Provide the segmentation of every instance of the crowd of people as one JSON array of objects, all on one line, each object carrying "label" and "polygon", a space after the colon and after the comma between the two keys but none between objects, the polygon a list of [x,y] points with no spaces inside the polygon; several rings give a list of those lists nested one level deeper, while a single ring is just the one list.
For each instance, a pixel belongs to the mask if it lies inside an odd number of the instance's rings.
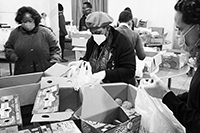
[{"label": "crowd of people", "polygon": [[[136,63],[136,56],[142,61],[146,56],[140,36],[134,29],[133,15],[131,9],[127,7],[119,14],[118,23],[117,27],[110,26],[114,19],[109,14],[99,11],[92,11],[92,4],[89,2],[84,2],[82,8],[83,15],[80,19],[79,24],[79,31],[89,30],[92,35],[88,40],[86,46],[86,52],[84,56],[79,59],[89,62],[92,69],[92,73],[104,83],[109,83],[124,82],[136,86],[137,84],[135,79]],[[24,6],[18,9],[15,20],[19,25],[11,33],[5,45],[5,57],[10,61],[15,63],[14,75],[44,71],[56,62],[60,62],[64,59],[65,37],[68,33],[65,27],[65,18],[63,13],[64,7],[59,2],[58,6],[59,26],[59,40],[57,40],[55,35],[50,26],[45,23],[41,23],[41,19],[45,20],[47,16],[44,12],[40,15],[34,8]],[[180,95],[175,95],[156,75],[152,75],[152,81],[148,82],[145,80],[141,80],[140,82],[151,96],[162,99],[162,102],[172,111],[174,115],[186,129],[186,133],[197,133],[200,129],[200,84],[199,80],[200,76],[200,71],[199,67],[200,63],[200,46],[199,48],[200,40],[200,0],[178,0],[174,7],[175,11],[175,24],[179,34],[183,39],[185,51],[189,52],[192,57],[196,58],[196,63],[197,69],[192,79],[190,86],[189,91]]]}]

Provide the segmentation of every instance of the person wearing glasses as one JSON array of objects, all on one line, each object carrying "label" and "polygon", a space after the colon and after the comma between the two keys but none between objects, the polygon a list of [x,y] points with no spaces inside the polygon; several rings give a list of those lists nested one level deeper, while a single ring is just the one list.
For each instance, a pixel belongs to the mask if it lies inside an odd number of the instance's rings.
[{"label": "person wearing glasses", "polygon": [[7,41],[4,46],[5,50],[5,55],[6,59],[10,61],[15,63],[14,73],[15,75],[19,74],[23,74],[37,72],[45,71],[48,68],[53,64],[57,62],[60,62],[61,58],[60,56],[61,52],[59,47],[58,45],[58,41],[56,38],[54,33],[50,30],[49,29],[39,25],[41,20],[41,16],[40,15],[36,10],[31,7],[28,7],[24,6],[20,8],[19,8],[16,14],[15,21],[20,25],[17,27],[11,32],[9,37]]},{"label": "person wearing glasses", "polygon": [[87,17],[92,11],[92,4],[89,2],[84,2],[83,5],[82,10],[83,16],[81,18],[79,22],[79,31],[86,31],[88,29],[85,23],[85,21]]},{"label": "person wearing glasses", "polygon": [[178,34],[180,35],[182,44],[182,48],[189,53],[191,57],[195,58],[195,61],[197,69],[195,73],[192,78],[189,88],[189,91],[182,94],[176,95],[164,84],[162,80],[157,77],[156,75],[152,75],[153,81],[149,82],[147,82],[144,80],[141,82],[143,86],[150,95],[154,97],[162,99],[162,102],[172,111],[174,115],[177,119],[186,129],[186,133],[196,133],[200,132],[200,1],[198,0],[178,0],[174,7],[175,11],[175,22]]}]

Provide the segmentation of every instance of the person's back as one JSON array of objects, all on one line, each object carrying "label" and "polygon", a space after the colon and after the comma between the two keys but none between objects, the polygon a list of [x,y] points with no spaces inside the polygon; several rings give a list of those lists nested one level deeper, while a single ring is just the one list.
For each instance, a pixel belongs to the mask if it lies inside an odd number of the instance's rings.
[{"label": "person's back", "polygon": [[81,18],[79,22],[79,31],[86,31],[88,29],[85,23],[85,21],[87,17],[92,11],[92,4],[89,2],[84,2],[83,5],[82,10],[83,16]]},{"label": "person's back", "polygon": [[119,27],[116,28],[117,30],[128,38],[132,45],[134,50],[136,50],[136,53],[139,59],[142,60],[146,57],[146,55],[144,51],[142,42],[140,37],[138,33],[130,29],[130,27],[132,24],[132,14],[128,11],[122,11],[119,16],[119,23],[120,21]]}]

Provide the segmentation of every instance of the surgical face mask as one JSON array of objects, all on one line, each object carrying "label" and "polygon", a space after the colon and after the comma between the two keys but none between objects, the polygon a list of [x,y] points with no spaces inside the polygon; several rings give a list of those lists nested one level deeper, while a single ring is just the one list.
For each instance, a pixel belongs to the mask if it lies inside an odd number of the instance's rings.
[{"label": "surgical face mask", "polygon": [[98,46],[106,40],[106,36],[103,34],[93,34],[94,41],[96,42]]},{"label": "surgical face mask", "polygon": [[191,56],[196,56],[197,48],[198,50],[198,45],[200,41],[200,39],[198,39],[194,45],[192,45],[186,44],[186,41],[185,36],[196,26],[194,25],[189,29],[188,29],[185,33],[180,35],[180,39],[182,44],[181,43],[181,47],[184,48],[182,49],[190,53]]},{"label": "surgical face mask", "polygon": [[22,23],[22,27],[26,30],[28,31],[32,31],[35,27],[35,23],[33,22],[25,22],[27,23]]}]

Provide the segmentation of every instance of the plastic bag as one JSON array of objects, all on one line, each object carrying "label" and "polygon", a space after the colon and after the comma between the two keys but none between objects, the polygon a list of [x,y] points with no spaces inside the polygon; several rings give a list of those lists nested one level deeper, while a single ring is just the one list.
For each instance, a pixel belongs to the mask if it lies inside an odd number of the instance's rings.
[{"label": "plastic bag", "polygon": [[83,61],[78,63],[81,63],[78,65],[72,65],[71,64],[70,69],[67,75],[68,78],[72,78],[76,80],[73,80],[77,82],[76,83],[74,87],[75,90],[77,90],[81,88],[82,88],[87,85],[92,84],[91,82],[92,80],[91,81],[92,76],[92,72],[91,67],[89,62]]},{"label": "plastic bag", "polygon": [[184,128],[174,116],[171,111],[167,108],[167,106],[163,104],[161,100],[156,98],[152,98],[143,88],[139,88],[137,92],[137,96],[135,102],[135,109],[138,113],[142,115],[141,124],[140,133],[185,133],[185,129]]}]

